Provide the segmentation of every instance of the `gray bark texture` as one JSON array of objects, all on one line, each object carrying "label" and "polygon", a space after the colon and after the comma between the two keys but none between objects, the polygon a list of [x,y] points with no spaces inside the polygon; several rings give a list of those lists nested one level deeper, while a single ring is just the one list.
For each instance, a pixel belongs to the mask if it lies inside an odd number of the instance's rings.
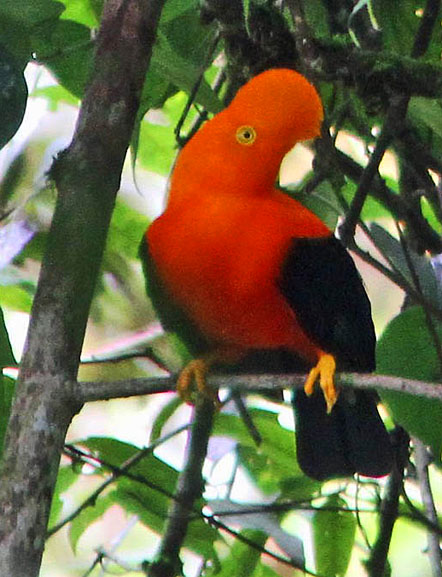
[{"label": "gray bark texture", "polygon": [[5,446],[4,461],[0,479],[0,575],[12,577],[33,577],[39,574],[51,501],[66,432],[72,418],[81,407],[71,383],[75,382],[90,304],[99,270],[109,224],[120,181],[122,167],[133,129],[141,93],[164,0],[108,0],[104,9],[101,26],[96,41],[94,66],[71,144],[55,161],[51,174],[59,193],[33,307],[26,348],[10,418]]}]

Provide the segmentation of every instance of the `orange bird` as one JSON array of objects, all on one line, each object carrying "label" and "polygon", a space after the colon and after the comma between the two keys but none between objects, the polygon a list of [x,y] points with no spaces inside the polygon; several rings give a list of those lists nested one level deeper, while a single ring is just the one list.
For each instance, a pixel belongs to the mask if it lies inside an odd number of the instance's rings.
[{"label": "orange bird", "polygon": [[[363,372],[375,369],[375,337],[369,301],[351,257],[323,222],[305,207],[275,187],[282,159],[297,142],[319,136],[323,114],[321,101],[314,87],[299,73],[288,69],[272,69],[258,75],[240,89],[229,106],[204,125],[179,154],[171,179],[168,203],[165,211],[148,229],[142,243],[142,255],[149,294],[166,330],[177,333],[195,357],[182,371],[178,379],[178,392],[188,401],[192,384],[206,392],[206,372],[213,366],[238,364],[249,367],[247,359],[269,359],[268,371],[310,370],[304,389],[294,394],[298,461],[306,474],[319,479],[358,473],[371,476],[385,475],[391,467],[391,449],[388,435],[379,416],[373,398],[364,391],[342,391],[338,398],[334,382],[335,368]],[[316,380],[323,393],[314,392]]]}]

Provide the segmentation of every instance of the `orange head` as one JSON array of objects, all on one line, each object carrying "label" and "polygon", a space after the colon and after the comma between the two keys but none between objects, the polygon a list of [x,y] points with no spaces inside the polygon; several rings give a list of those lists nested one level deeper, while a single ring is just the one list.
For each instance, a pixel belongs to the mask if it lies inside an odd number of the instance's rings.
[{"label": "orange head", "polygon": [[292,70],[280,68],[268,70],[254,77],[240,89],[228,107],[204,125],[182,150],[177,162],[171,184],[171,201],[176,197],[186,197],[199,191],[203,194],[224,192],[256,194],[273,188],[283,157],[297,142],[318,136],[323,115],[322,104],[314,87],[300,74]]}]

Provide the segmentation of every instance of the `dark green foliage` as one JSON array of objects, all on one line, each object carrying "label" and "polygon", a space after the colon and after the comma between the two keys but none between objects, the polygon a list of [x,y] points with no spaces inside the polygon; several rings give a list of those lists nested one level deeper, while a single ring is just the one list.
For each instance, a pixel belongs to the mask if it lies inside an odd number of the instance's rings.
[{"label": "dark green foliage", "polygon": [[0,108],[2,112],[0,123],[0,149],[7,144],[14,135],[20,126],[24,116],[28,92],[23,73],[16,60],[8,50],[0,43]]}]

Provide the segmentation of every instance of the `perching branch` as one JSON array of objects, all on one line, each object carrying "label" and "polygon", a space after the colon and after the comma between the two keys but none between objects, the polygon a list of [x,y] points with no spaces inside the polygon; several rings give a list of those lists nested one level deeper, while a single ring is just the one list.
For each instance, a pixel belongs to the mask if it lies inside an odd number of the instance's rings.
[{"label": "perching branch", "polygon": [[[176,376],[165,376],[162,377],[138,378],[118,381],[77,382],[74,386],[77,399],[83,403],[88,402],[175,391]],[[336,379],[339,386],[361,389],[376,389],[397,392],[442,401],[442,384],[403,378],[394,376],[356,373],[340,373]],[[256,375],[242,374],[240,375],[211,375],[208,379],[208,385],[215,388],[226,388],[240,392],[254,392],[295,388],[303,388],[307,374],[262,374]]]}]

